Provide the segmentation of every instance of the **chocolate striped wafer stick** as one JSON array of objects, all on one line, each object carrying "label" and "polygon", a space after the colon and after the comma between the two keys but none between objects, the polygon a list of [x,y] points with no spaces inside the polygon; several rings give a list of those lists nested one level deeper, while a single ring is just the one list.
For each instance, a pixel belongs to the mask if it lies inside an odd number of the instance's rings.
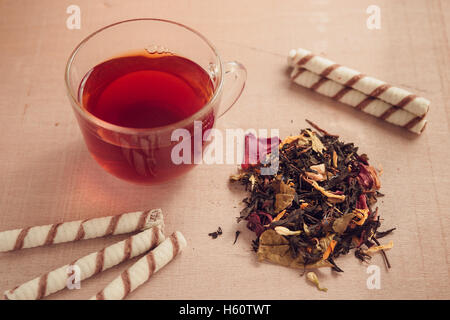
[{"label": "chocolate striped wafer stick", "polygon": [[296,83],[333,99],[354,107],[357,109],[382,119],[390,123],[404,128],[419,135],[424,129],[427,122],[424,117],[415,115],[405,110],[396,108],[382,100],[366,95],[357,90],[342,85],[334,81],[316,74],[303,68],[295,67],[291,74],[291,79]]},{"label": "chocolate striped wafer stick", "polygon": [[383,81],[365,75],[357,71],[335,63],[335,62],[314,54],[307,50],[299,48],[291,50],[288,57],[288,64],[293,67],[304,68],[322,77],[325,77],[336,82],[359,91],[367,95],[384,101],[392,106],[392,112],[396,111],[395,106],[399,109],[403,109],[417,116],[425,116],[429,109],[430,102],[426,99],[415,95],[403,89],[390,85]]},{"label": "chocolate striped wafer stick", "polygon": [[140,259],[128,269],[110,283],[95,296],[90,299],[93,300],[119,300],[124,298],[138,287],[149,280],[151,276],[167,264],[179,253],[187,246],[186,241],[183,235],[177,231],[149,253]]},{"label": "chocolate striped wafer stick", "polygon": [[78,266],[80,273],[80,281],[84,280],[94,275],[141,254],[155,247],[164,240],[164,235],[161,230],[162,226],[156,226],[152,228],[145,230],[122,241],[118,242],[99,251],[92,253],[66,265],[40,276],[4,293],[5,300],[37,300],[63,289],[67,286],[71,276],[70,271],[75,270],[74,266]]},{"label": "chocolate striped wafer stick", "polygon": [[80,240],[127,233],[138,231],[150,228],[157,225],[164,225],[161,208],[153,210],[141,211],[91,219],[68,222],[58,223],[50,225],[37,226],[0,232],[0,252],[2,252],[47,245]]}]

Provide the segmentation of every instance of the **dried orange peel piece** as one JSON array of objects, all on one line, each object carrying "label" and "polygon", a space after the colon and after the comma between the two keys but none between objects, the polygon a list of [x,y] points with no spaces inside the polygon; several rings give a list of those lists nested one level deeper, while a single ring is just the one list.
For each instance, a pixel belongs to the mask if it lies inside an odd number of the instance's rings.
[{"label": "dried orange peel piece", "polygon": [[279,213],[272,221],[273,222],[278,221],[285,215],[286,211],[286,209],[285,209]]},{"label": "dried orange peel piece", "polygon": [[323,255],[322,260],[324,260],[328,259],[329,255],[333,252],[335,247],[337,243],[337,241],[335,240],[331,240],[330,244],[329,245]]},{"label": "dried orange peel piece", "polygon": [[315,181],[305,177],[303,177],[304,180],[313,186],[313,188],[314,188],[319,191],[328,198],[328,200],[332,203],[339,203],[345,201],[346,197],[345,195],[338,195],[329,191],[326,190],[322,187]]}]

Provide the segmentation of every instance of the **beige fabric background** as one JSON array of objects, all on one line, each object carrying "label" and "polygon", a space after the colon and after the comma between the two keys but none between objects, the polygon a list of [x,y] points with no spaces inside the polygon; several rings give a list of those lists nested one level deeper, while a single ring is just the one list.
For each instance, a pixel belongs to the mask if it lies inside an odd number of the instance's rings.
[{"label": "beige fabric background", "polygon": [[[381,9],[381,30],[366,29],[366,8],[375,1],[350,0],[292,1],[85,1],[25,1],[1,0],[0,5],[0,124],[0,230],[106,215],[160,206],[166,214],[167,231],[181,230],[189,241],[186,251],[130,297],[134,299],[337,299],[449,299],[449,262],[450,152],[449,148],[450,98],[449,40],[450,1],[376,1]],[[241,99],[218,123],[218,128],[279,128],[282,136],[294,133],[306,125],[303,119],[308,118],[348,141],[354,141],[371,159],[373,164],[383,166],[382,190],[387,196],[378,202],[385,227],[399,227],[392,237],[396,245],[389,255],[393,268],[387,272],[379,255],[371,262],[381,267],[381,290],[370,290],[366,288],[367,268],[351,255],[337,261],[345,273],[336,274],[324,269],[319,274],[323,285],[329,288],[328,293],[319,292],[294,270],[256,262],[250,247],[252,236],[243,225],[235,224],[244,194],[241,189],[228,186],[227,178],[237,167],[229,165],[199,166],[182,178],[159,186],[141,187],[122,182],[102,171],[87,152],[65,93],[63,74],[67,57],[78,42],[96,29],[116,21],[143,16],[165,18],[181,22],[198,30],[214,43],[225,60],[240,60],[248,69],[247,86]],[[294,47],[303,47],[325,55],[335,61],[405,88],[432,101],[427,130],[419,137],[289,83],[286,71],[286,54]],[[124,236],[86,241],[0,254],[0,288],[2,292],[58,266],[124,238]],[[94,294],[121,272],[129,263],[114,268],[82,283],[82,290],[66,290],[51,297],[59,299],[85,299]],[[66,9],[71,3],[81,6],[82,21],[81,30],[68,30]],[[213,240],[207,236],[220,225],[224,231],[223,237]],[[236,228],[243,231],[236,245],[232,245]]]}]

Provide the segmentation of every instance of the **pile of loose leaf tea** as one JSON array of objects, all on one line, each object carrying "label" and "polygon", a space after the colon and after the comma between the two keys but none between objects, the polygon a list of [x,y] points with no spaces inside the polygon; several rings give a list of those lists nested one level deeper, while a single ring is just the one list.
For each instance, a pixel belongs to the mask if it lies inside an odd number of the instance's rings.
[{"label": "pile of loose leaf tea", "polygon": [[[261,175],[261,169],[270,164],[249,164],[244,162],[239,173],[230,177],[231,181],[238,181],[245,185],[249,195],[243,200],[245,206],[238,219],[247,221],[247,227],[255,233],[257,237],[253,242],[253,247],[260,261],[267,260],[285,266],[302,269],[324,267],[329,267],[338,272],[342,271],[335,262],[336,258],[353,250],[356,257],[363,261],[368,261],[372,253],[380,251],[387,266],[391,267],[384,251],[394,244],[381,245],[378,240],[395,229],[379,232],[380,222],[378,208],[373,209],[378,197],[383,196],[379,191],[380,181],[376,170],[370,165],[367,155],[358,153],[358,149],[354,144],[341,142],[338,136],[330,134],[308,121],[314,129],[304,129],[297,135],[288,137],[281,142],[278,138],[278,172],[273,175]],[[246,136],[246,146],[249,139],[256,139],[259,147],[267,149],[267,144],[273,144],[274,139],[258,139],[253,136]],[[275,152],[268,156],[275,157]]]}]

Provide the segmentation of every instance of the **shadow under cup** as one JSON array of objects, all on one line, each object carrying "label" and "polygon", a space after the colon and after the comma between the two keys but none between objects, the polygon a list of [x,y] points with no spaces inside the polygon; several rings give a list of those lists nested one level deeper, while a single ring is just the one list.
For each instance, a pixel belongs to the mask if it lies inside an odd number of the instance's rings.
[{"label": "shadow under cup", "polygon": [[[224,114],[238,99],[244,87],[246,76],[245,68],[237,62],[222,63],[214,47],[200,34],[194,30],[175,22],[156,19],[134,19],[113,24],[97,31],[82,41],[75,49],[67,62],[65,79],[69,97],[88,149],[98,163],[108,172],[119,178],[135,183],[148,184],[163,182],[183,174],[194,166],[194,159],[198,159],[201,155],[205,132],[214,127],[217,118]],[[161,54],[169,52],[194,62],[209,75],[214,91],[208,103],[191,115],[177,122],[163,126],[148,128],[130,128],[111,123],[103,120],[86,110],[80,90],[94,68],[103,62],[130,52],[144,50],[149,53]],[[189,149],[190,155],[174,153],[177,159],[173,159],[174,146],[184,143],[183,154]],[[180,157],[185,161],[180,163]]]}]

